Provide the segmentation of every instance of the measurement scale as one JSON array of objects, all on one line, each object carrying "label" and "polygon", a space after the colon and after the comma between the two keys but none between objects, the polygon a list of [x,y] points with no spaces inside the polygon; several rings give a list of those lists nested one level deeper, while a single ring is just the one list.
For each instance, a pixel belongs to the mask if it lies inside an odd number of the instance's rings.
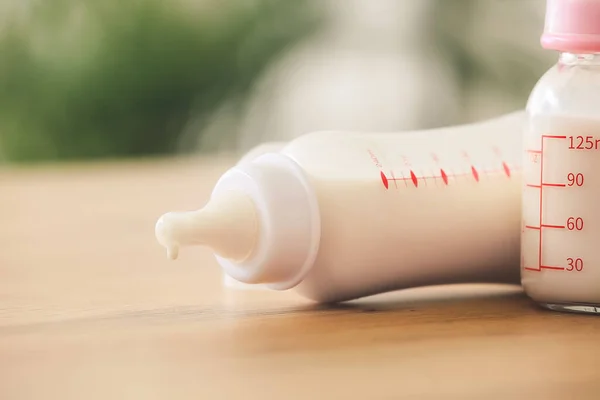
[{"label": "measurement scale", "polygon": [[[537,266],[531,266],[524,265],[523,268],[529,271],[540,271],[545,270],[563,271],[567,269],[565,266],[545,265],[543,261],[543,232],[547,229],[565,229],[567,225],[563,224],[548,224],[544,223],[543,203],[545,188],[567,188],[567,183],[553,183],[545,182],[544,177],[544,144],[549,140],[562,141],[561,145],[564,146],[567,136],[548,135],[541,135],[541,149],[528,149],[526,150],[529,155],[529,162],[539,166],[539,179],[534,183],[525,183],[526,189],[538,191],[539,199],[538,211],[539,217],[537,224],[530,224],[524,223],[524,230],[534,230],[539,233],[538,237]],[[584,178],[582,174],[569,172],[567,176],[570,186],[577,185],[582,185]],[[580,217],[568,217],[567,221],[569,228],[583,228],[583,219]],[[571,268],[581,271],[583,267],[583,262],[578,257],[576,262],[571,258],[567,258],[567,262]],[[571,142],[573,137],[570,137]]]},{"label": "measurement scale", "polygon": [[524,169],[521,266],[523,284],[529,296],[543,305],[553,309],[592,312],[600,312],[592,305],[600,303],[600,256],[598,246],[600,235],[600,214],[596,211],[600,197],[600,181],[597,176],[600,169],[600,121],[569,116],[546,116],[535,116],[525,137],[526,143]]},{"label": "measurement scale", "polygon": [[[393,157],[386,157],[391,160],[384,164],[374,150],[369,149],[368,153],[376,167],[378,167],[381,183],[386,190],[391,190],[411,187],[416,189],[432,185],[436,187],[444,187],[469,182],[476,183],[485,182],[493,177],[502,176],[510,179],[514,173],[521,171],[520,160],[514,160],[510,157],[505,157],[497,144],[492,144],[486,147],[477,149],[477,159],[486,160],[483,165],[474,162],[467,151],[450,152],[446,159],[433,152],[421,151],[421,156],[417,157],[420,161],[420,166],[417,170],[411,160],[416,156],[409,157],[401,155],[394,162]],[[517,152],[513,148],[508,151],[513,157]],[[394,169],[393,164],[398,164]]]}]

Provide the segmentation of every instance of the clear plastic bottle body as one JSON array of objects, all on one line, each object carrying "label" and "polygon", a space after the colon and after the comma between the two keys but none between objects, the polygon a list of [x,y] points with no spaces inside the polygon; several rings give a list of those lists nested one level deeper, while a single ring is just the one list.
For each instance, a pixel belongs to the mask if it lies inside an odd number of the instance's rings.
[{"label": "clear plastic bottle body", "polygon": [[520,140],[521,112],[471,125],[405,133],[384,133],[316,132],[293,141],[281,151],[300,165],[306,174],[317,196],[321,217],[320,249],[312,267],[295,290],[304,297],[320,302],[338,302],[387,291],[419,286],[466,282],[519,283],[519,221],[521,177]]},{"label": "clear plastic bottle body", "polygon": [[551,309],[570,311],[598,312],[600,303],[600,254],[596,248],[600,233],[600,211],[596,211],[600,195],[600,54],[582,54],[560,53],[559,61],[539,81],[530,96],[527,106],[528,120],[524,135],[523,191],[521,266],[522,285],[527,294],[537,302]]}]

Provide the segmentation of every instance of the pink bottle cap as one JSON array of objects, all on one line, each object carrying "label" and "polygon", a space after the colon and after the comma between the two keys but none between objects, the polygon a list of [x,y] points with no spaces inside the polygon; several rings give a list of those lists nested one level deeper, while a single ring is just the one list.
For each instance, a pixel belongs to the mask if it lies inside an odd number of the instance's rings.
[{"label": "pink bottle cap", "polygon": [[591,53],[600,52],[600,0],[547,0],[545,27],[541,40],[542,47],[553,50],[575,53]]}]

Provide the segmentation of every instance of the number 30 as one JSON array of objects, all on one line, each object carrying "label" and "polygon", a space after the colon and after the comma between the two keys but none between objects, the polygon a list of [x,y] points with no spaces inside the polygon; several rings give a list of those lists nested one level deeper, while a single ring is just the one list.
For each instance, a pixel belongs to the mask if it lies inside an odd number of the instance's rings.
[{"label": "number 30", "polygon": [[579,271],[577,272],[582,271],[584,263],[583,264],[583,259],[579,258],[569,258],[567,260],[568,262],[568,266],[566,270],[569,271],[574,271],[572,270]]}]

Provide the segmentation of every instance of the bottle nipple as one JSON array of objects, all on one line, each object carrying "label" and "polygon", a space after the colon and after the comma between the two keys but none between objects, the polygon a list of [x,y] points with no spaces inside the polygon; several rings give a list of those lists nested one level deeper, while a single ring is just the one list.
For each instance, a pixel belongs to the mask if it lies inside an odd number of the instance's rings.
[{"label": "bottle nipple", "polygon": [[212,198],[202,209],[186,212],[169,212],[160,217],[155,226],[155,234],[159,243],[167,249],[167,256],[174,261],[178,256],[180,247],[196,245],[202,245],[211,248],[218,256],[236,261],[240,261],[248,257],[253,251],[259,232],[258,216],[254,204],[249,196],[241,192],[233,191],[228,192]]}]

